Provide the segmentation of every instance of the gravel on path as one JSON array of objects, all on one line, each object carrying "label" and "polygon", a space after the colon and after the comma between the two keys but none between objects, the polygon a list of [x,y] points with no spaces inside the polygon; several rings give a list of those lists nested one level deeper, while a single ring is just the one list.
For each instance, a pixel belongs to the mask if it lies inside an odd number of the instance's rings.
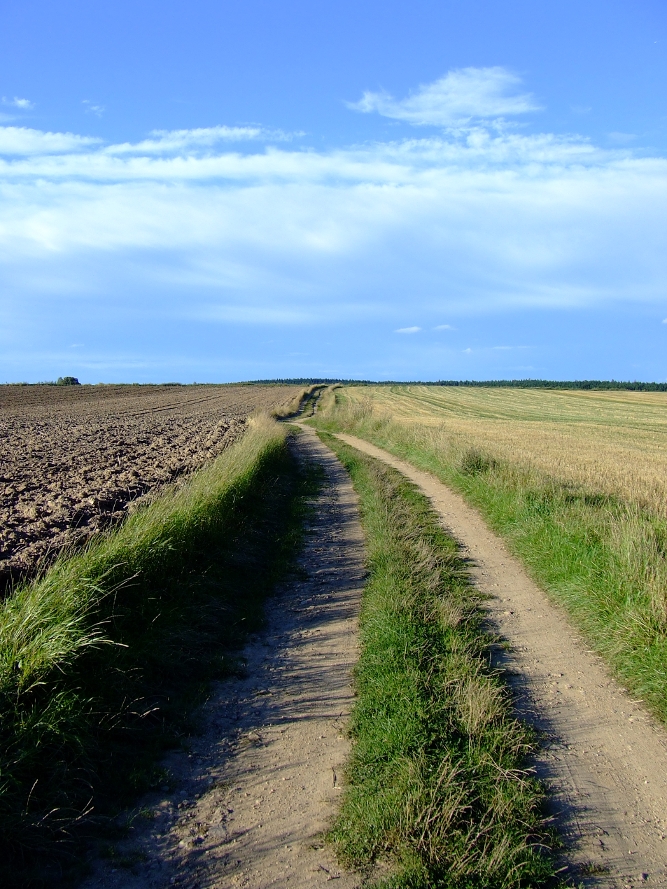
[{"label": "gravel on path", "polygon": [[361,877],[340,870],[322,836],[335,812],[349,746],[345,725],[353,702],[351,671],[357,657],[357,622],[364,577],[364,546],[356,498],[349,477],[332,452],[322,444],[311,429],[304,429],[294,444],[301,458],[318,462],[325,468],[326,480],[309,521],[297,579],[287,580],[266,605],[267,630],[253,638],[243,653],[247,666],[244,677],[219,683],[204,709],[205,732],[192,740],[189,753],[177,752],[166,761],[176,792],[150,796],[141,804],[153,819],[142,827],[138,818],[129,839],[116,845],[114,859],[96,862],[95,872],[82,889],[146,889],[173,885],[196,889],[287,887],[297,889],[333,883],[339,889],[358,887]]},{"label": "gravel on path", "polygon": [[628,889],[640,886],[667,887],[667,732],[616,683],[599,657],[592,653],[564,614],[528,576],[519,562],[463,498],[429,474],[357,437],[340,433],[337,438],[399,470],[430,498],[444,526],[460,542],[462,554],[468,558],[474,583],[489,597],[488,605],[491,621],[511,648],[502,661],[516,695],[518,712],[538,729],[544,740],[535,766],[538,776],[549,785],[553,817],[566,844],[567,871],[578,883],[608,889]]}]

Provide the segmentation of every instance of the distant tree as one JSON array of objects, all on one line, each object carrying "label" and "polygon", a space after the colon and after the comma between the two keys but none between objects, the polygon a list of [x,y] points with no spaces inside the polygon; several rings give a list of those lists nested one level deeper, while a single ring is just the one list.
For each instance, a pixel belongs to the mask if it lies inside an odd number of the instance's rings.
[{"label": "distant tree", "polygon": [[56,385],[65,386],[80,385],[79,381],[76,377],[70,376],[65,376],[63,377],[59,377],[56,382]]}]

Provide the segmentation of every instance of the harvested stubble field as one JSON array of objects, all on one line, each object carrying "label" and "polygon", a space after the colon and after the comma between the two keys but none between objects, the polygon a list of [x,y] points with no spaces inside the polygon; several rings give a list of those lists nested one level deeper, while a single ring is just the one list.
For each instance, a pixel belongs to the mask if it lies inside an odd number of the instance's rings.
[{"label": "harvested stubble field", "polygon": [[122,386],[35,386],[0,385],[0,585],[30,574],[66,547],[84,542],[97,532],[123,519],[133,501],[210,461],[243,433],[248,416],[255,411],[271,411],[295,398],[301,390],[292,386]]},{"label": "harvested stubble field", "polygon": [[413,386],[346,388],[346,398],[359,404],[371,398],[377,410],[389,412],[394,420],[409,427],[415,424],[430,427],[432,437],[441,437],[440,444],[453,448],[475,447],[495,457],[647,508],[667,518],[667,392],[548,390]]},{"label": "harvested stubble field", "polygon": [[355,434],[432,473],[465,496],[524,563],[535,580],[567,609],[594,649],[608,660],[624,683],[667,724],[665,668],[667,661],[667,394],[624,391],[539,390],[434,386],[348,387],[324,398],[319,420],[333,430]]}]

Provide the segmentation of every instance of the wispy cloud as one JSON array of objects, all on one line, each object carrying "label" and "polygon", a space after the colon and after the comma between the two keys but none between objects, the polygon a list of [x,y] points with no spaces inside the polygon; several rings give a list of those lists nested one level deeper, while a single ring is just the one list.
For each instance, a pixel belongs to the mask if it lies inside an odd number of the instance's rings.
[{"label": "wispy cloud", "polygon": [[[255,125],[152,132],[142,141],[112,146],[89,136],[8,126],[0,128],[0,301],[10,294],[37,294],[50,301],[77,293],[82,300],[131,292],[137,306],[147,299],[156,313],[224,324],[306,324],[328,319],[382,319],[385,331],[404,321],[406,311],[424,319],[519,307],[584,306],[617,301],[645,301],[662,307],[667,284],[667,257],[662,245],[667,222],[667,159],[635,156],[629,149],[605,150],[580,137],[493,131],[480,126],[446,137],[371,143],[329,151],[300,149]],[[401,334],[419,333],[417,325],[399,328]],[[266,144],[268,132],[281,144]]]},{"label": "wispy cloud", "polygon": [[171,131],[157,130],[150,132],[151,138],[134,143],[125,143],[109,146],[106,150],[108,154],[122,155],[127,154],[142,155],[169,154],[192,151],[200,151],[212,148],[220,143],[253,141],[276,142],[286,142],[302,133],[291,134],[278,130],[271,130],[257,126],[230,127],[225,125],[205,128],[184,129]]},{"label": "wispy cloud", "polygon": [[[184,311],[183,317],[197,320],[223,322],[232,322],[274,326],[291,325],[297,325],[309,322],[313,319],[309,311],[289,308],[249,305],[219,304],[215,305],[202,305],[190,311]],[[306,354],[304,353],[290,353],[294,354]]]},{"label": "wispy cloud", "polygon": [[437,325],[432,329],[437,330],[448,330],[452,331],[457,329],[451,325],[447,324],[439,324],[441,325]]},{"label": "wispy cloud", "polygon": [[[406,185],[454,170],[527,169],[533,163],[546,172],[552,165],[561,172],[572,165],[597,166],[628,158],[627,150],[603,151],[581,137],[544,134],[525,136],[514,133],[492,133],[480,126],[446,137],[383,143],[329,152],[285,150],[271,144],[271,135],[278,141],[288,141],[289,134],[258,128],[215,127],[191,130],[167,131],[136,143],[102,145],[102,140],[68,133],[49,133],[22,127],[0,127],[0,153],[8,153],[40,155],[25,165],[14,163],[10,169],[0,170],[0,175],[64,179],[71,177],[113,181],[151,178],[162,181],[189,181],[219,178],[230,180],[259,179],[306,182],[343,180],[347,182]],[[268,150],[259,152],[225,151],[224,144],[238,140],[268,142]],[[84,156],[51,158],[52,154],[66,154],[68,147],[77,152],[87,146],[96,148]]]},{"label": "wispy cloud", "polygon": [[481,68],[469,67],[450,71],[445,76],[430,84],[422,85],[406,98],[398,100],[385,92],[365,92],[361,100],[347,105],[352,109],[364,113],[376,112],[384,116],[417,125],[427,125],[445,127],[454,127],[468,124],[472,121],[497,118],[540,110],[531,94],[517,92],[522,79],[506,69],[498,66]]},{"label": "wispy cloud", "polygon": [[662,323],[665,324],[667,324],[667,318],[663,319]]},{"label": "wispy cloud", "polygon": [[46,132],[32,128],[8,126],[0,126],[0,155],[39,156],[77,152],[99,145],[102,140],[95,138],[66,133]]},{"label": "wispy cloud", "polygon": [[609,132],[608,137],[609,141],[618,145],[628,145],[636,141],[638,135],[634,134],[621,132]]},{"label": "wispy cloud", "polygon": [[30,110],[34,109],[35,105],[33,102],[25,98],[14,97],[13,99],[9,99],[3,96],[1,101],[3,105],[15,108],[21,110]]},{"label": "wispy cloud", "polygon": [[86,99],[81,101],[87,113],[90,113],[98,117],[102,116],[105,110],[105,106]]}]

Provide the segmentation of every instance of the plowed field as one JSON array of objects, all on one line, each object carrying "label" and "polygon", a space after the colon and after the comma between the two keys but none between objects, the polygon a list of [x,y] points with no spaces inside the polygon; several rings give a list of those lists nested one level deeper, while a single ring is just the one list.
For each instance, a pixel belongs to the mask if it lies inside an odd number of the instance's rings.
[{"label": "plowed field", "polygon": [[270,410],[292,399],[300,390],[294,386],[230,386],[208,387],[152,386],[0,386],[0,592],[9,580],[30,574],[66,546],[83,542],[93,534],[122,519],[133,501],[210,461],[243,433],[248,415],[257,409]]}]

